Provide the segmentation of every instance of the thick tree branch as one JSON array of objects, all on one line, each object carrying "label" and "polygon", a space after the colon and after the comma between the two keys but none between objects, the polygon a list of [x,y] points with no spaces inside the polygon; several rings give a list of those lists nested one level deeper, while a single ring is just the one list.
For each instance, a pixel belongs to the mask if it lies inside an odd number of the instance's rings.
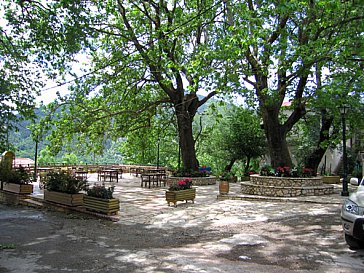
[{"label": "thick tree branch", "polygon": [[289,18],[288,14],[282,17],[284,18],[281,18],[279,23],[276,29],[277,30],[274,30],[270,37],[267,39],[267,43],[271,44],[277,40],[279,36],[282,29],[285,28],[286,25]]},{"label": "thick tree branch", "polygon": [[173,91],[174,89],[172,85],[166,86],[163,82],[163,78],[160,72],[160,70],[153,62],[145,51],[143,47],[139,42],[138,39],[135,34],[132,27],[129,22],[126,16],[126,11],[123,5],[122,4],[121,0],[118,0],[118,5],[119,11],[122,17],[124,24],[129,32],[131,36],[131,39],[138,51],[142,56],[146,63],[147,63],[151,70],[151,72],[156,79],[161,88],[171,97],[175,97],[175,93]]}]

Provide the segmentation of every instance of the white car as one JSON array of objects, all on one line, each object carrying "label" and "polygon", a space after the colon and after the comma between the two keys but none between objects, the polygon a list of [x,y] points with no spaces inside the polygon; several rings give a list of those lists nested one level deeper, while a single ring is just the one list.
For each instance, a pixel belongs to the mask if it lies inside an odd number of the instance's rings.
[{"label": "white car", "polygon": [[356,192],[352,193],[344,202],[342,207],[341,214],[342,225],[344,232],[346,243],[352,248],[364,248],[364,177],[360,183]]}]

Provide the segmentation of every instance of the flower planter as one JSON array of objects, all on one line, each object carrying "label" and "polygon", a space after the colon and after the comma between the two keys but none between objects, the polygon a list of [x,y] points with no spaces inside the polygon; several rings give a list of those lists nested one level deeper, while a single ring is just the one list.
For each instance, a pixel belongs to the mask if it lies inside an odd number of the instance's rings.
[{"label": "flower planter", "polygon": [[187,190],[171,191],[166,191],[166,200],[170,206],[170,203],[173,203],[176,208],[177,206],[177,201],[186,201],[191,200],[193,204],[196,194],[196,189],[185,189]]},{"label": "flower planter", "polygon": [[322,176],[322,182],[326,184],[339,184],[340,182],[340,176]]},{"label": "flower planter", "polygon": [[86,209],[92,211],[98,212],[109,215],[117,213],[119,210],[119,200],[114,198],[112,199],[104,199],[85,195],[83,200],[83,204]]},{"label": "flower planter", "polygon": [[44,200],[64,205],[71,206],[82,206],[83,204],[83,200],[84,194],[80,193],[72,194],[60,192],[53,191],[49,191],[45,190],[44,193]]},{"label": "flower planter", "polygon": [[31,184],[23,184],[7,183],[3,183],[3,190],[6,191],[15,193],[20,194],[29,194],[33,193],[33,185]]}]

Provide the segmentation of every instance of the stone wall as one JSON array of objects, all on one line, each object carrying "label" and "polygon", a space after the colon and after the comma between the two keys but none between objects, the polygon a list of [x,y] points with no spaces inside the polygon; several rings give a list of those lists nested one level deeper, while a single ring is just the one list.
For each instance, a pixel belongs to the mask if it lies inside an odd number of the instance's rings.
[{"label": "stone wall", "polygon": [[[193,183],[192,185],[195,186],[214,185],[215,185],[218,179],[218,178],[214,176],[210,176],[208,177],[189,177],[191,178]],[[167,180],[167,185],[169,186],[173,184],[176,184],[179,180],[184,179],[181,177],[168,177]]]},{"label": "stone wall", "polygon": [[320,177],[304,178],[282,177],[251,175],[249,182],[241,182],[241,190],[242,194],[257,195],[279,197],[291,197],[302,196],[323,195],[330,194],[334,193],[334,187],[331,185],[324,185]]}]

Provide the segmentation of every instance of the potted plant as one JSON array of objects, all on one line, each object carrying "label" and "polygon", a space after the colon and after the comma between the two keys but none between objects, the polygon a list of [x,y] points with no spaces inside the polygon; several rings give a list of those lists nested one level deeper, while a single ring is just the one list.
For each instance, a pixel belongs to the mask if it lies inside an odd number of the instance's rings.
[{"label": "potted plant", "polygon": [[33,191],[33,185],[31,184],[32,180],[30,175],[29,174],[23,167],[19,167],[18,169],[12,170],[14,169],[1,168],[0,171],[0,181],[3,182],[3,190],[19,194],[31,194]]},{"label": "potted plant", "polygon": [[171,185],[167,191],[166,192],[166,200],[168,204],[173,203],[176,208],[177,205],[177,201],[186,201],[191,200],[193,204],[196,194],[196,189],[192,187],[192,180],[189,178],[185,178],[180,180],[175,184]]},{"label": "potted plant", "polygon": [[83,194],[78,192],[86,189],[86,181],[78,179],[73,175],[64,171],[59,172],[49,172],[46,177],[45,181],[44,200],[61,204],[69,206],[83,206]]},{"label": "potted plant", "polygon": [[96,185],[91,188],[86,190],[86,195],[84,195],[84,207],[88,210],[99,212],[108,215],[117,213],[119,210],[119,200],[113,197],[114,187],[105,188],[107,187],[103,186],[104,185],[100,186]]}]

